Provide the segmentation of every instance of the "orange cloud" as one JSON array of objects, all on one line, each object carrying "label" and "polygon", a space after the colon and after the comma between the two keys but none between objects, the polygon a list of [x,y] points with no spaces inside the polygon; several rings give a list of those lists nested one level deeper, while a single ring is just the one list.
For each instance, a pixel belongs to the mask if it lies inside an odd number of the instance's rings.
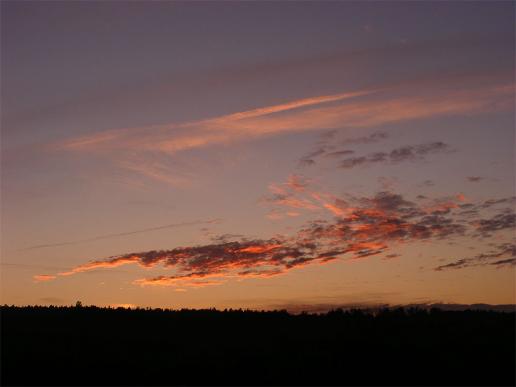
[{"label": "orange cloud", "polygon": [[285,274],[285,271],[284,271],[280,269],[270,269],[268,270],[249,270],[240,272],[237,274],[239,277],[250,278],[268,278]]},{"label": "orange cloud", "polygon": [[[321,208],[313,202],[310,197],[299,197],[309,192],[308,188],[312,181],[301,176],[297,175],[290,175],[285,183],[279,184],[271,183],[268,188],[272,195],[263,198],[261,202],[290,208],[310,210],[317,210]],[[267,217],[271,219],[280,219],[284,217],[284,215],[291,216],[296,216],[301,215],[297,212],[289,211],[283,214],[276,210],[269,213]]]},{"label": "orange cloud", "polygon": [[41,274],[43,275],[34,275],[33,278],[36,282],[44,282],[53,280],[57,277],[54,275],[47,275]]},{"label": "orange cloud", "polygon": [[462,202],[467,200],[467,198],[464,194],[460,193],[456,195],[457,200]]},{"label": "orange cloud", "polygon": [[175,290],[185,291],[184,287],[189,288],[201,288],[209,286],[215,286],[223,284],[226,281],[217,280],[213,280],[191,281],[180,279],[173,277],[160,276],[160,277],[145,279],[139,279],[134,281],[133,283],[142,286],[167,286],[180,287]]},{"label": "orange cloud", "polygon": [[458,202],[462,202],[466,200],[465,195],[461,194],[457,194],[457,195],[450,197],[443,198],[438,200],[435,200],[431,203],[423,207],[423,210],[427,213],[444,213],[448,212],[452,209],[460,208]]},{"label": "orange cloud", "polygon": [[[338,217],[342,217],[350,215],[354,209],[345,201],[327,193],[312,190],[313,181],[302,176],[298,175],[290,175],[287,179],[287,183],[279,184],[271,183],[268,188],[272,195],[264,198],[262,202],[276,206],[281,206],[289,208],[295,208],[299,210],[308,210],[312,211],[316,210],[325,209],[329,211],[334,215]],[[300,212],[294,212],[288,211],[284,214],[274,209],[266,216],[271,219],[282,219],[284,215],[291,216],[299,216]]]},{"label": "orange cloud", "polygon": [[[434,200],[440,207],[429,212],[428,208],[407,199],[400,194],[383,191],[371,197],[348,197],[345,201],[335,197],[335,207],[347,210],[331,221],[312,221],[290,236],[278,236],[267,239],[244,239],[229,241],[222,237],[211,244],[172,248],[174,249],[132,253],[89,262],[57,275],[64,276],[102,268],[110,268],[132,263],[145,267],[161,264],[165,270],[172,270],[172,275],[138,279],[133,283],[142,286],[168,286],[180,289],[197,288],[219,285],[231,279],[242,280],[248,278],[267,278],[287,274],[291,270],[311,265],[327,264],[341,257],[352,259],[364,258],[387,252],[399,244],[426,241],[447,240],[473,233],[473,237],[487,237],[496,232],[514,228],[516,215],[502,208],[501,213],[487,219],[470,219],[465,223],[459,209],[449,208],[450,197]],[[322,200],[328,200],[332,195],[315,193]],[[507,267],[504,256],[498,267]],[[507,203],[506,198],[494,202]],[[477,206],[483,208],[487,203],[482,203]],[[49,276],[40,276],[43,280]],[[470,203],[466,206],[475,206]]]},{"label": "orange cloud", "polygon": [[288,177],[286,185],[291,189],[295,191],[302,192],[306,189],[306,188],[311,182],[311,180],[299,175],[293,174],[292,174]]},{"label": "orange cloud", "polygon": [[272,245],[251,246],[240,249],[239,252],[250,253],[258,254],[261,253],[269,252],[272,250],[280,248],[283,245],[279,244],[270,244]]},{"label": "orange cloud", "polygon": [[101,268],[111,268],[133,263],[138,263],[138,256],[132,256],[126,257],[117,258],[107,261],[95,261],[84,264],[76,267],[69,271],[63,272],[58,273],[58,275],[63,276],[67,276],[87,271],[94,270]]},{"label": "orange cloud", "polygon": [[347,99],[373,93],[375,91],[359,91],[357,92],[345,93],[333,95],[313,97],[290,102],[278,105],[236,113],[218,118],[224,122],[229,121],[246,119],[268,115],[289,110],[297,109],[303,107],[315,105]]}]

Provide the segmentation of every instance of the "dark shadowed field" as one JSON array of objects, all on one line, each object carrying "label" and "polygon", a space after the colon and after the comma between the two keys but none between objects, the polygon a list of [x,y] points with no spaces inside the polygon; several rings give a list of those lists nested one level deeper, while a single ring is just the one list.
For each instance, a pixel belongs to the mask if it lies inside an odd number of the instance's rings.
[{"label": "dark shadowed field", "polygon": [[339,310],[317,315],[308,314],[292,315],[284,311],[270,312],[198,310],[184,310],[178,311],[109,309],[93,307],[1,307],[1,385],[515,385],[515,313],[479,311],[450,311],[411,309],[384,310],[373,313]]}]

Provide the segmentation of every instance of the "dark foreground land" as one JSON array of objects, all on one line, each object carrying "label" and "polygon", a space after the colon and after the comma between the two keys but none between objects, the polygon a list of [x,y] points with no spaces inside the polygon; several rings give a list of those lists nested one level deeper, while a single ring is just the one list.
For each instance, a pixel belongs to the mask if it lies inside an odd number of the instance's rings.
[{"label": "dark foreground land", "polygon": [[335,311],[320,315],[291,315],[284,311],[274,312],[195,310],[176,311],[107,309],[92,307],[1,307],[1,385],[511,385],[515,385],[515,313],[468,311],[385,310],[372,314],[359,311]]}]

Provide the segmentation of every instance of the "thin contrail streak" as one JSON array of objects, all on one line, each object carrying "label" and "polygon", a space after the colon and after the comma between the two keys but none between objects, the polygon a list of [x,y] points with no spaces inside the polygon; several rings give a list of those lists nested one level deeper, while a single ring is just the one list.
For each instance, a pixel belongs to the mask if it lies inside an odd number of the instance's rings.
[{"label": "thin contrail streak", "polygon": [[165,229],[196,225],[217,223],[221,219],[213,219],[209,220],[201,221],[184,222],[171,224],[149,228],[125,232],[102,235],[90,238],[71,241],[54,243],[37,245],[27,247],[19,250],[20,251],[55,247],[78,244],[113,238],[126,236],[143,233],[161,230]]}]

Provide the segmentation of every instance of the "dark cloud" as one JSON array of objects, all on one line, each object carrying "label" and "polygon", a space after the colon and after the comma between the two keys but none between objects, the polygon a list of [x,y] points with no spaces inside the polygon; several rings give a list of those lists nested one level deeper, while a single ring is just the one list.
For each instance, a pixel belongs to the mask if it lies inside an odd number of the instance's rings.
[{"label": "dark cloud", "polygon": [[356,144],[365,144],[374,143],[383,140],[387,139],[389,137],[388,133],[384,132],[375,132],[371,134],[366,136],[364,136],[344,139],[339,143],[343,145]]},{"label": "dark cloud", "polygon": [[501,204],[514,206],[516,203],[516,196],[515,196],[510,197],[497,199],[490,199],[485,201],[476,208],[480,208],[484,209],[493,207]]},{"label": "dark cloud", "polygon": [[346,159],[340,162],[339,166],[342,168],[351,168],[369,163],[367,157],[361,156],[363,157],[355,157]]},{"label": "dark cloud", "polygon": [[328,153],[325,154],[324,157],[339,157],[349,155],[355,153],[355,151],[351,150],[343,150],[339,151],[336,151]]},{"label": "dark cloud", "polygon": [[[303,167],[310,166],[316,163],[315,159],[319,156],[324,155],[327,149],[326,145],[316,149],[312,151],[300,158],[299,163],[298,161],[299,166]],[[332,137],[327,137],[328,140]]]},{"label": "dark cloud", "polygon": [[241,234],[237,234],[225,233],[227,234],[217,235],[210,238],[213,242],[219,243],[223,243],[228,242],[231,240],[241,239],[245,239],[245,236]]},{"label": "dark cloud", "polygon": [[485,179],[479,176],[468,176],[467,179],[467,181],[472,182],[478,182],[482,180],[483,180]]},{"label": "dark cloud", "polygon": [[449,269],[461,268],[465,267],[470,266],[468,259],[460,259],[456,261],[451,263],[439,266],[434,269],[437,271],[441,271]]},{"label": "dark cloud", "polygon": [[370,165],[380,163],[394,164],[409,161],[424,160],[425,156],[436,153],[446,152],[451,150],[450,146],[442,142],[434,142],[430,143],[410,146],[405,146],[395,149],[388,153],[384,152],[379,152],[371,153],[365,156],[353,157],[341,160],[339,167],[349,169],[357,166]]},{"label": "dark cloud", "polygon": [[372,199],[366,199],[363,201],[371,203],[374,207],[384,211],[391,212],[395,212],[404,213],[411,210],[416,208],[416,205],[412,202],[405,200],[402,195],[386,191],[378,192]]},{"label": "dark cloud", "polygon": [[516,262],[516,244],[512,243],[500,243],[502,244],[495,245],[493,250],[468,258],[463,258],[447,264],[436,267],[434,270],[441,271],[452,269],[457,269],[475,266],[479,266],[492,265],[501,267],[514,265]]},{"label": "dark cloud", "polygon": [[490,265],[501,266],[512,266],[516,265],[516,257],[514,257],[512,258],[506,259],[493,262],[490,263]]},{"label": "dark cloud", "polygon": [[[424,160],[426,156],[437,153],[450,152],[451,150],[450,146],[440,141],[428,143],[404,146],[394,149],[389,152],[375,152],[364,155],[341,159],[339,163],[339,167],[348,169],[360,166],[382,163],[393,164],[410,161]],[[329,136],[319,143],[317,148],[304,156],[299,161],[299,166],[305,166],[314,165],[318,157],[331,158],[340,158],[354,154],[356,150],[348,149],[349,145],[356,144],[364,144],[373,143],[388,138],[387,134],[383,132],[377,132],[367,136],[347,139],[338,143],[335,139],[335,134]],[[343,145],[348,146],[343,149],[339,149]]]},{"label": "dark cloud", "polygon": [[450,146],[440,141],[436,141],[438,142],[434,142],[410,147],[412,152],[417,155],[426,155],[426,154],[439,152],[446,151],[450,151]]},{"label": "dark cloud", "polygon": [[[461,203],[458,206],[461,211],[457,213],[477,228],[477,236],[484,237],[489,237],[491,232],[500,230],[509,229],[514,227],[514,206],[516,203],[516,196],[503,198],[493,199],[486,200],[480,203]],[[487,211],[493,212],[494,211],[500,212],[496,215],[485,219],[480,219],[486,215],[483,215]]]},{"label": "dark cloud", "polygon": [[509,211],[494,215],[492,218],[486,219],[482,219],[472,222],[473,225],[476,226],[477,230],[481,236],[486,238],[491,236],[491,233],[497,231],[509,229],[514,229],[516,226],[516,214],[510,210],[506,210]]},{"label": "dark cloud", "polygon": [[311,159],[301,158],[298,163],[300,167],[306,167],[314,165],[316,163],[315,160]]},{"label": "dark cloud", "polygon": [[305,156],[306,158],[311,159],[319,156],[325,154],[327,148],[323,147],[322,148],[315,150],[311,152]]},{"label": "dark cloud", "polygon": [[337,135],[338,131],[335,129],[331,129],[333,130],[329,130],[320,134],[319,136],[324,144],[325,140],[326,141],[333,139]]},{"label": "dark cloud", "polygon": [[332,223],[322,221],[312,222],[301,231],[308,239],[320,241],[326,240],[332,245],[344,243],[345,251],[352,252],[357,258],[381,253],[393,242],[408,242],[416,240],[432,238],[439,239],[451,238],[464,235],[467,227],[457,222],[451,217],[429,214],[412,202],[405,199],[400,195],[388,192],[381,192],[371,198],[360,198],[352,200],[359,203],[358,208],[353,208],[347,215],[339,217]]},{"label": "dark cloud", "polygon": [[391,253],[393,254],[388,254],[384,257],[387,259],[391,259],[396,258],[401,256],[402,255],[395,253]]},{"label": "dark cloud", "polygon": [[301,167],[311,166],[315,164],[317,157],[334,158],[351,155],[356,151],[349,149],[338,149],[343,145],[367,144],[377,142],[388,138],[388,134],[384,132],[376,132],[366,136],[350,138],[339,141],[336,138],[338,133],[336,130],[332,130],[321,135],[320,140],[317,144],[317,148],[300,158],[298,165]]}]

